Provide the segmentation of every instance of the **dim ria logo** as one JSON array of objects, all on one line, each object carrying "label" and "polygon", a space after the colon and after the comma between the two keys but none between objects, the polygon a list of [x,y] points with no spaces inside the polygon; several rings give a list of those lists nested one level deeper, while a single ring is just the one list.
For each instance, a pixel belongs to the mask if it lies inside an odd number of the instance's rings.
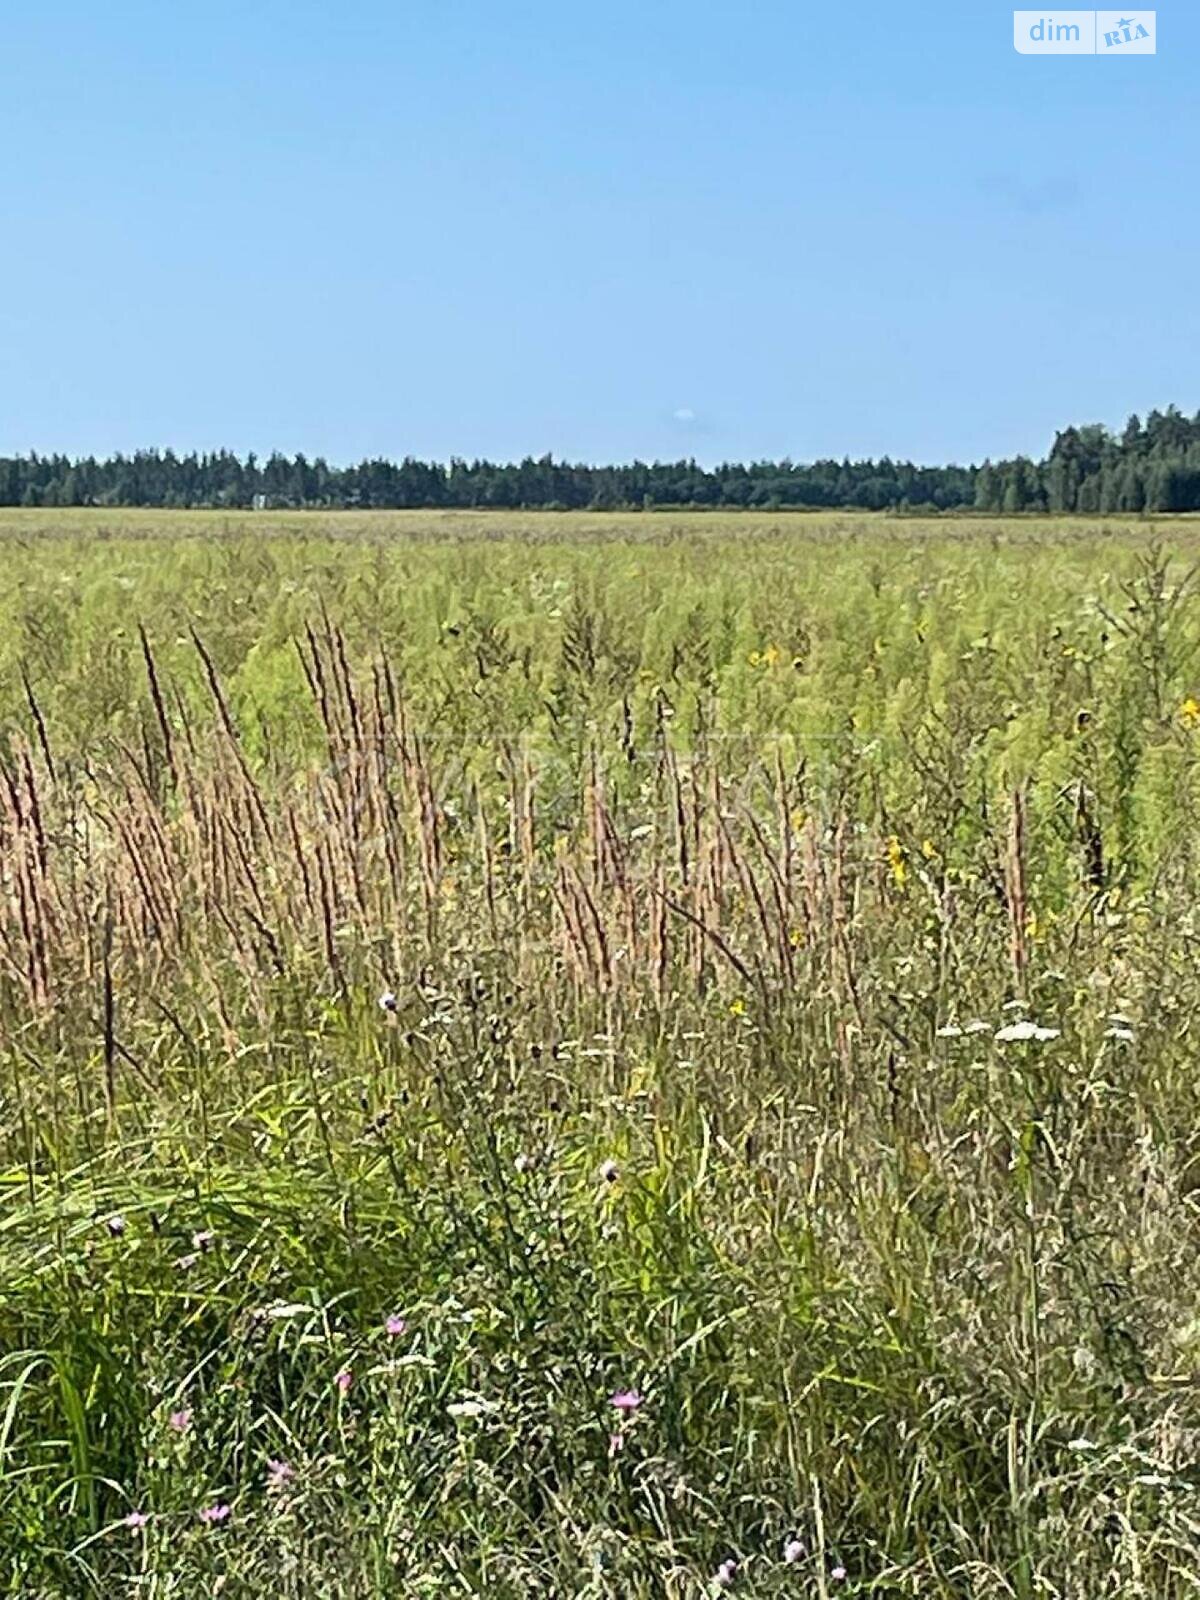
[{"label": "dim ria logo", "polygon": [[1024,54],[1150,55],[1156,54],[1156,11],[1062,11],[1053,13],[1023,10],[1014,12],[1014,42],[1017,52]]}]

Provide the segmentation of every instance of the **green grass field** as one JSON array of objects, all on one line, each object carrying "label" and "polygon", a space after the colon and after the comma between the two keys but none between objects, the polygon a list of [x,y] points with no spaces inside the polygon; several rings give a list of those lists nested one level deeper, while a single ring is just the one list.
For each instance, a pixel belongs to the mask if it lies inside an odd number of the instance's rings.
[{"label": "green grass field", "polygon": [[1200,1593],[1200,854],[1200,523],[686,515],[256,514],[0,512],[0,1182],[0,1592],[15,1596],[553,1597],[870,1596],[1182,1600]]}]

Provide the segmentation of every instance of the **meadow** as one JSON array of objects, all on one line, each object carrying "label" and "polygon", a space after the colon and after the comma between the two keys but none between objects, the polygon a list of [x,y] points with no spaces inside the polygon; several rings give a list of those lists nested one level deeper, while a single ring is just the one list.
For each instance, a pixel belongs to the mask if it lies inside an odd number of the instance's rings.
[{"label": "meadow", "polygon": [[545,1597],[860,1596],[1180,1600],[1200,1593],[1200,854],[1200,522],[780,515],[79,512],[0,512],[0,1594],[23,1597]]}]

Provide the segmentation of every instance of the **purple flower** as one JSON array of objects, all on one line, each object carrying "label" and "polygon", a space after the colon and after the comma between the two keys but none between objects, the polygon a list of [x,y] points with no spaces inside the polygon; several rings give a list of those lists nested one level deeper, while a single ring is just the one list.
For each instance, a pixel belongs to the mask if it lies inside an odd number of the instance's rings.
[{"label": "purple flower", "polygon": [[388,1316],[384,1325],[386,1334],[390,1337],[399,1337],[407,1331],[407,1322],[401,1315],[393,1314]]},{"label": "purple flower", "polygon": [[835,1581],[840,1582],[845,1580],[847,1576],[847,1571],[844,1566],[838,1565],[831,1569],[830,1574],[830,1578]]},{"label": "purple flower", "polygon": [[175,1266],[182,1271],[190,1270],[196,1263],[199,1257],[194,1253],[187,1253],[176,1259]]},{"label": "purple flower", "polygon": [[149,1518],[147,1514],[139,1510],[131,1510],[123,1520],[123,1525],[130,1530],[139,1531],[148,1524]]},{"label": "purple flower", "polygon": [[201,1521],[209,1525],[215,1525],[225,1522],[230,1517],[232,1509],[230,1505],[221,1501],[210,1506],[202,1508],[198,1514]]},{"label": "purple flower", "polygon": [[718,1587],[725,1589],[732,1588],[736,1580],[738,1569],[738,1563],[730,1557],[720,1564],[715,1575],[715,1581]]},{"label": "purple flower", "polygon": [[191,1427],[193,1413],[190,1408],[182,1408],[170,1413],[168,1420],[169,1428],[178,1433],[186,1433]]},{"label": "purple flower", "polygon": [[336,1375],[334,1381],[336,1387],[342,1394],[346,1394],[349,1390],[353,1381],[353,1376],[352,1371],[348,1368],[343,1368]]},{"label": "purple flower", "polygon": [[295,1470],[285,1459],[273,1458],[267,1461],[267,1486],[268,1492],[276,1492],[282,1490],[295,1477]]},{"label": "purple flower", "polygon": [[640,1393],[635,1390],[618,1390],[610,1398],[609,1404],[624,1417],[630,1416],[638,1410],[644,1401]]},{"label": "purple flower", "polygon": [[192,1243],[194,1250],[206,1253],[215,1241],[215,1234],[210,1230],[201,1230],[193,1233],[192,1238]]},{"label": "purple flower", "polygon": [[783,1561],[788,1564],[795,1564],[802,1560],[804,1553],[804,1544],[797,1538],[792,1538],[785,1543],[783,1551]]}]

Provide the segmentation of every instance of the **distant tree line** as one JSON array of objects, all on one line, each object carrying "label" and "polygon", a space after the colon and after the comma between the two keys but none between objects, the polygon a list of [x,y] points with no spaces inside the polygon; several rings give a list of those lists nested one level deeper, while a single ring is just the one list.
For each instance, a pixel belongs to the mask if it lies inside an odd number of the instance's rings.
[{"label": "distant tree line", "polygon": [[670,506],[765,509],[787,507],[919,510],[1134,512],[1200,510],[1200,413],[1190,419],[1173,407],[1130,420],[1118,436],[1099,424],[1067,428],[1059,433],[1045,461],[1021,457],[973,466],[922,467],[892,459],[726,464],[707,469],[690,460],[597,467],[556,461],[550,456],[509,464],[453,459],[449,462],[367,460],[345,468],[300,456],[240,457],[228,451],[185,455],[155,450],[98,459],[35,454],[0,458],[0,505],[158,507],[651,509]]},{"label": "distant tree line", "polygon": [[984,511],[1179,512],[1200,510],[1200,413],[1190,419],[1173,406],[1163,412],[1152,410],[1143,424],[1137,415],[1131,416],[1119,436],[1100,425],[1067,428],[1058,433],[1047,460],[1039,463],[1023,458],[980,465],[974,473],[974,506]]}]

